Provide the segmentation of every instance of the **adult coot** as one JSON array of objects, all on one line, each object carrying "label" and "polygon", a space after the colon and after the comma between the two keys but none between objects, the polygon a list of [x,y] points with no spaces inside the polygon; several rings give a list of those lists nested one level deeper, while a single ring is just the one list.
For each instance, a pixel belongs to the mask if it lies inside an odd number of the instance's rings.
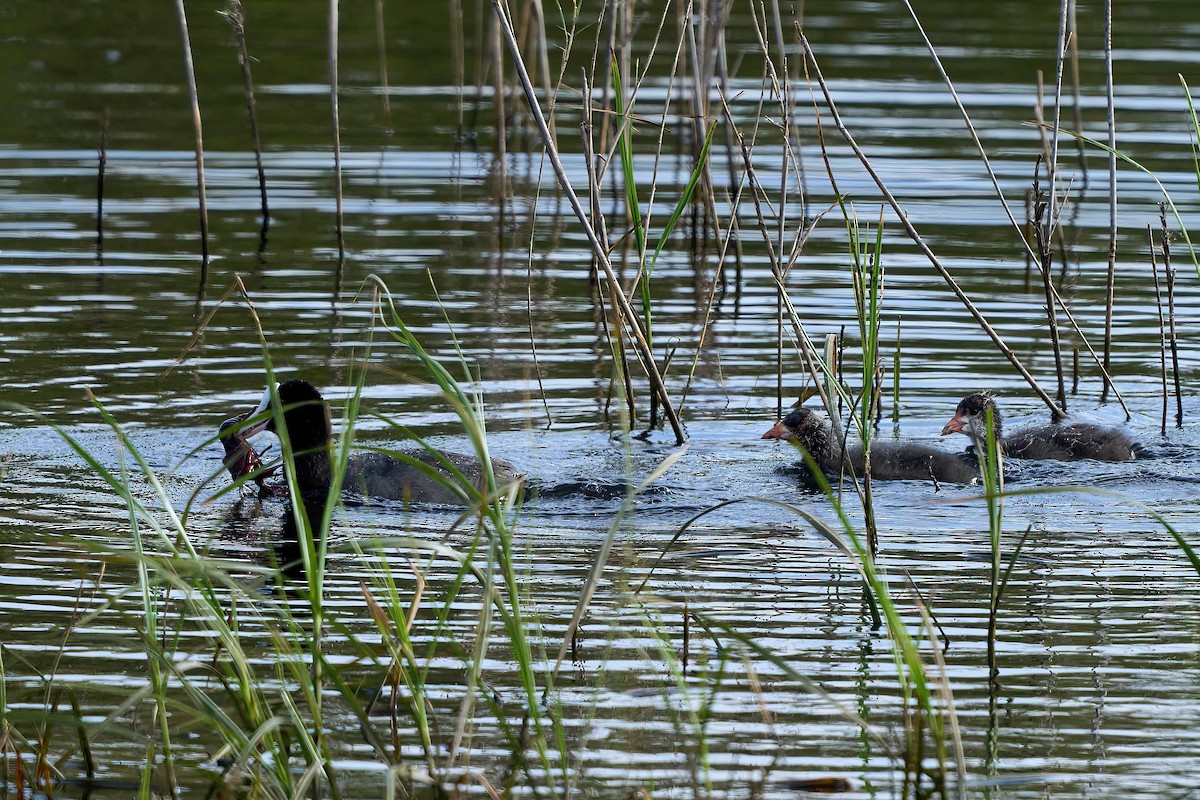
[{"label": "adult coot", "polygon": [[[294,456],[295,474],[288,476],[304,498],[325,497],[331,485],[333,437],[329,408],[317,389],[305,380],[290,380],[277,385],[277,394],[282,407],[282,418]],[[382,453],[365,452],[352,454],[349,459],[342,487],[345,493],[368,497],[426,503],[464,505],[464,497],[414,464]],[[481,490],[486,490],[485,472],[477,458],[456,453],[421,450],[404,451],[404,455],[459,484],[455,470],[471,485]],[[503,487],[524,479],[510,464],[493,459],[492,464],[497,487]],[[278,434],[276,414],[242,428],[235,434],[242,440],[264,430]],[[249,416],[257,416],[271,407],[272,393],[268,388],[259,404]]]}]

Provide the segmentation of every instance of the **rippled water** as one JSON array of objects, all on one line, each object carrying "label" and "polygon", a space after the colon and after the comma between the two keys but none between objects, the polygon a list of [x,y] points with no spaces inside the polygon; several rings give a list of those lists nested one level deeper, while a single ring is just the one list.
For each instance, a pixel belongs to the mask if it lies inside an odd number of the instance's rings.
[{"label": "rippled water", "polygon": [[[41,672],[79,691],[85,716],[96,721],[147,680],[130,565],[99,553],[129,545],[123,504],[50,426],[58,425],[115,468],[118,445],[82,392],[89,386],[140,446],[179,508],[221,464],[215,444],[186,457],[263,391],[262,349],[243,303],[219,300],[240,274],[260,314],[276,369],[316,382],[337,405],[370,336],[371,308],[359,291],[367,274],[381,275],[428,350],[451,360],[456,336],[486,398],[491,452],[522,467],[539,486],[636,484],[676,450],[668,433],[623,439],[606,335],[589,288],[587,243],[526,137],[511,135],[504,187],[493,152],[491,91],[454,88],[445,13],[388,3],[391,117],[381,107],[370,13],[343,8],[343,145],[347,262],[338,272],[322,25],[276,1],[254,5],[250,22],[272,214],[266,247],[260,250],[257,187],[226,23],[189,4],[205,116],[212,258],[202,298],[190,132],[170,9],[134,9],[122,25],[98,2],[56,12],[20,2],[8,8],[6,114],[0,125],[0,354],[5,400],[36,409],[0,419],[0,634],[10,709],[42,709]],[[667,385],[684,403],[688,448],[621,524],[607,573],[559,684],[580,787],[604,798],[651,786],[656,796],[691,796],[696,734],[673,713],[715,695],[705,733],[713,795],[795,797],[797,779],[846,776],[852,797],[893,796],[900,780],[889,756],[768,661],[721,648],[670,604],[660,611],[676,655],[688,654],[686,692],[670,679],[646,621],[624,593],[649,573],[653,594],[737,627],[900,742],[901,702],[889,641],[868,625],[856,572],[799,518],[752,501],[714,512],[674,538],[691,517],[723,500],[765,496],[833,515],[785,469],[795,454],[758,436],[775,420],[775,291],[752,204],[740,207],[742,277],[716,294],[702,352],[695,354],[714,277],[715,247],[695,255],[685,234],[664,251],[654,274],[656,343],[676,349]],[[1158,797],[1187,794],[1200,776],[1197,575],[1144,503],[1194,541],[1200,509],[1194,412],[1196,272],[1176,245],[1184,426],[1161,438],[1158,323],[1144,227],[1157,224],[1159,190],[1149,178],[1122,166],[1113,370],[1133,417],[1128,426],[1158,457],[1132,464],[1016,464],[1012,489],[1088,484],[1130,499],[1066,493],[1014,496],[1005,508],[1006,552],[1028,531],[1000,616],[995,679],[987,671],[987,513],[972,489],[907,483],[876,486],[883,567],[916,630],[915,586],[938,618],[972,785],[1001,796]],[[902,9],[878,2],[809,10],[806,29],[847,124],[924,238],[1045,387],[1054,383],[1041,295],[960,120]],[[966,391],[997,389],[1014,424],[1041,416],[1037,402],[886,212],[884,345],[889,361],[900,328],[902,421],[893,426],[888,396],[880,435],[960,449],[937,433]],[[1021,216],[1038,148],[1032,110],[1037,69],[1052,83],[1056,9],[1047,3],[934,4],[918,8],[982,136],[1013,212]],[[1119,11],[1116,38],[1120,146],[1156,172],[1190,225],[1198,212],[1186,106],[1176,74],[1194,64],[1200,36],[1190,3],[1161,2]],[[620,492],[578,491],[532,501],[517,527],[530,606],[550,654],[556,651],[590,567],[620,504]],[[350,506],[334,518],[328,602],[349,635],[378,643],[358,585],[370,570],[349,545],[379,533],[466,544],[448,510]],[[1071,145],[1062,157],[1073,200],[1065,215],[1072,263],[1060,287],[1091,342],[1100,342],[1107,249],[1107,190],[1104,160],[1093,153],[1086,182]],[[789,293],[814,338],[847,327],[851,363],[855,340],[845,229],[834,211],[819,223],[788,279]],[[364,408],[462,450],[456,419],[402,348],[375,333]],[[193,507],[189,530],[217,555],[254,566],[277,538],[283,505],[227,495]],[[747,11],[736,8],[731,24],[731,113],[744,131],[759,117],[761,64]],[[787,217],[821,214],[833,201],[804,85],[799,86],[807,207],[791,187]],[[1102,137],[1103,105],[1099,9],[1080,4],[1085,129]],[[830,168],[864,221],[878,218],[879,193],[824,116]],[[349,796],[378,797],[383,780],[350,715],[336,721]],[[141,770],[143,742],[97,735],[93,744],[114,798]],[[688,174],[690,144],[676,140],[658,167],[655,236]],[[1086,419],[1123,424],[1084,353],[1071,411]],[[509,755],[495,719],[479,709],[469,762],[495,780]],[[180,730],[187,793],[199,797],[217,745],[202,731]],[[463,673],[460,659],[438,658],[430,682],[441,724],[453,725]],[[109,112],[102,254],[96,254],[96,148],[103,111]],[[585,183],[572,94],[558,120],[572,182]],[[519,688],[506,647],[495,645],[484,673],[500,696],[515,701]],[[775,193],[783,160],[768,130],[753,157],[758,178]],[[652,121],[660,115],[667,82],[648,78],[637,109]],[[653,125],[639,128],[639,178],[651,183]],[[389,444],[397,435],[376,417],[362,419],[359,438]],[[788,400],[805,382],[797,353],[786,345]],[[732,187],[719,135],[713,174],[719,194]],[[69,621],[107,596],[113,608],[68,632]],[[379,676],[344,652],[346,674],[368,683]],[[434,564],[429,594],[444,592],[455,572]],[[465,642],[476,619],[465,606],[450,623]],[[122,719],[137,735],[153,735],[148,711]],[[264,660],[273,652],[264,629],[247,628]],[[468,75],[480,55],[467,11]],[[394,567],[407,576],[407,550],[395,548]],[[618,199],[605,198],[610,220],[624,219]],[[715,690],[712,676],[723,654],[731,657]],[[630,279],[636,267],[619,251],[616,263]]]}]

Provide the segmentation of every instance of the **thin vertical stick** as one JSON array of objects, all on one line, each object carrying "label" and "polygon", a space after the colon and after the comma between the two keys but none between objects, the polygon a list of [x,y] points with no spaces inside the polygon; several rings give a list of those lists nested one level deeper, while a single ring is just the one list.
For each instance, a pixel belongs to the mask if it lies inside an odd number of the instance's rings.
[{"label": "thin vertical stick", "polygon": [[241,0],[230,0],[227,11],[221,12],[229,22],[234,32],[238,50],[238,62],[241,69],[250,131],[254,148],[257,174],[259,186],[262,221],[260,232],[260,247],[265,248],[270,219],[260,136],[257,120],[256,106],[250,62],[245,34],[245,16]]},{"label": "thin vertical stick", "polygon": [[1163,305],[1159,279],[1156,255],[1156,247],[1151,227],[1148,223],[1147,231],[1150,253],[1153,281],[1156,299],[1156,309],[1158,318],[1160,339],[1159,345],[1162,398],[1161,425],[1160,433],[1165,437],[1166,431],[1169,397],[1167,377],[1166,356],[1167,344],[1166,323],[1163,311]]},{"label": "thin vertical stick", "polygon": [[1035,164],[1034,185],[1035,207],[1034,216],[1039,222],[1044,217],[1046,221],[1046,227],[1037,226],[1034,231],[1037,245],[1039,270],[1042,276],[1048,327],[1057,380],[1057,399],[1061,409],[1066,410],[1066,397],[1064,371],[1060,338],[1057,322],[1057,308],[1054,297],[1052,271],[1053,258],[1051,237],[1053,229],[1053,193],[1044,201],[1039,189],[1038,176],[1038,168]]},{"label": "thin vertical stick", "polygon": [[105,177],[107,158],[107,138],[109,122],[109,109],[106,107],[102,115],[98,148],[97,193],[96,228],[96,249],[97,257],[101,258],[103,254],[103,206]]},{"label": "thin vertical stick", "polygon": [[1165,203],[1160,203],[1161,237],[1161,249],[1163,260],[1163,270],[1166,282],[1168,315],[1167,320],[1172,362],[1173,383],[1176,401],[1176,427],[1181,428],[1183,419],[1182,395],[1181,390],[1177,334],[1175,316],[1175,295],[1174,290],[1175,274],[1170,255],[1169,236],[1166,223]]},{"label": "thin vertical stick", "polygon": [[456,141],[461,142],[464,134],[464,97],[465,75],[465,49],[461,0],[450,0],[449,6],[451,22],[451,49],[454,79],[457,118]]},{"label": "thin vertical stick", "polygon": [[[1044,224],[1043,237],[1044,247],[1049,250],[1057,218],[1057,187],[1059,136],[1061,128],[1061,99],[1065,57],[1068,44],[1067,19],[1067,7],[1069,0],[1062,0],[1060,6],[1059,33],[1056,63],[1056,74],[1053,127],[1051,131],[1050,156],[1047,166],[1048,174],[1048,194],[1050,201]],[[1045,264],[1045,268],[1049,270],[1049,264]]]},{"label": "thin vertical stick", "polygon": [[554,112],[556,103],[557,94],[552,90],[549,51],[546,33],[547,27],[544,8],[542,0],[530,0],[532,15],[531,21],[537,42],[538,57],[542,68],[541,72],[544,92],[549,111],[548,123],[551,135],[551,140],[557,148],[557,136]]},{"label": "thin vertical stick", "polygon": [[1106,76],[1106,90],[1109,203],[1109,239],[1103,356],[1104,382],[1101,397],[1102,402],[1106,401],[1111,383],[1110,372],[1112,336],[1113,309],[1115,298],[1115,269],[1117,250],[1117,192],[1116,188],[1117,170],[1114,82],[1112,40],[1112,0],[1105,0],[1104,11],[1104,53]]},{"label": "thin vertical stick", "polygon": [[[729,187],[740,187],[741,181],[736,165],[735,154],[735,138],[733,122],[727,113],[723,113],[721,118],[729,176]],[[729,77],[725,30],[723,26],[719,33],[717,60],[719,83],[719,91],[722,97],[729,97]],[[742,276],[742,247],[736,212],[731,214],[731,225],[730,234],[734,248],[735,270],[735,286],[740,285]],[[725,287],[725,271],[722,269],[722,294]]]},{"label": "thin vertical stick", "polygon": [[900,419],[900,394],[901,372],[901,318],[897,317],[896,330],[895,350],[893,364],[893,398],[892,419],[893,423],[899,423]]},{"label": "thin vertical stick", "polygon": [[[496,118],[495,151],[495,166],[498,171],[499,221],[498,230],[503,231],[506,226],[507,197],[506,180],[507,141],[506,90],[503,73],[503,37],[500,21],[493,15],[492,29],[493,33],[491,48],[493,56],[493,101]],[[515,52],[519,52],[514,39],[513,47]]]},{"label": "thin vertical stick", "polygon": [[202,123],[198,100],[198,94],[186,15],[183,0],[176,0],[176,10],[179,26],[184,58],[185,76],[192,115],[198,195],[202,260],[201,271],[201,292],[206,282],[209,256],[208,245],[208,223],[205,182],[203,137]]},{"label": "thin vertical stick", "polygon": [[328,15],[328,75],[330,86],[330,97],[333,128],[333,146],[336,218],[335,222],[339,256],[337,273],[339,285],[341,273],[345,263],[344,218],[341,158],[340,149],[340,120],[338,94],[339,0],[329,0]]},{"label": "thin vertical stick", "polygon": [[379,59],[379,77],[385,114],[385,123],[388,129],[392,128],[390,105],[390,95],[388,77],[386,43],[384,16],[384,0],[375,0],[376,41]]},{"label": "thin vertical stick", "polygon": [[[1074,126],[1076,131],[1083,132],[1080,79],[1077,13],[1077,0],[1068,0],[1067,22],[1069,33]],[[1082,189],[1087,190],[1089,179],[1084,140],[1076,136],[1080,169],[1082,174]]]}]

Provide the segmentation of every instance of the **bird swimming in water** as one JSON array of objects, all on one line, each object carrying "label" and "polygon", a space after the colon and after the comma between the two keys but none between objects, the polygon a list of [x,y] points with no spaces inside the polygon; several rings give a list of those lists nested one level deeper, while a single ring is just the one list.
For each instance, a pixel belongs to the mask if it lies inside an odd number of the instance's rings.
[{"label": "bird swimming in water", "polygon": [[1004,456],[1021,459],[1070,461],[1084,459],[1108,461],[1125,461],[1149,456],[1147,449],[1121,430],[1090,423],[1076,422],[1054,423],[1023,428],[1012,434],[1004,434],[1001,414],[995,400],[987,393],[977,393],[964,398],[958,405],[954,416],[943,428],[942,435],[961,433],[969,437],[975,446],[986,448],[987,434],[987,416],[990,408],[995,437]]},{"label": "bird swimming in water", "polygon": [[[961,455],[910,442],[874,442],[870,452],[870,473],[873,480],[930,480],[940,483],[973,484],[979,479],[975,465]],[[852,469],[855,474],[862,476],[866,460],[860,444],[849,445],[843,453],[830,425],[816,413],[804,407],[795,409],[763,435],[762,439],[780,439],[802,446],[826,476],[836,479]]]}]

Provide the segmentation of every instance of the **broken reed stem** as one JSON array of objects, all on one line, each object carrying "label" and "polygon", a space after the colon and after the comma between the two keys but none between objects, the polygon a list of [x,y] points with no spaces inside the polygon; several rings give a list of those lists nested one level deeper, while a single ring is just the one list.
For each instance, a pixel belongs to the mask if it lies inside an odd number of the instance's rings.
[{"label": "broken reed stem", "polygon": [[96,233],[96,242],[95,246],[97,257],[102,259],[103,251],[103,208],[107,154],[107,139],[110,115],[108,106],[102,112],[98,149],[97,186]]},{"label": "broken reed stem", "polygon": [[270,220],[260,135],[257,121],[256,102],[253,87],[252,75],[245,34],[245,15],[241,0],[229,0],[228,8],[223,14],[233,29],[237,46],[239,66],[242,74],[246,105],[251,136],[254,149],[257,175],[259,184],[262,221],[260,236],[260,244],[265,246],[267,232]]},{"label": "broken reed stem", "polygon": [[379,78],[385,115],[385,124],[388,129],[392,129],[388,76],[386,42],[384,14],[384,0],[375,0],[374,6],[376,29],[376,43],[379,60]]},{"label": "broken reed stem", "polygon": [[1167,292],[1167,322],[1172,364],[1173,383],[1176,401],[1176,427],[1181,429],[1183,418],[1182,395],[1181,390],[1177,333],[1175,317],[1175,295],[1174,291],[1175,275],[1170,254],[1169,236],[1166,220],[1165,204],[1160,202],[1161,240],[1161,249],[1163,261],[1163,269]]},{"label": "broken reed stem", "polygon": [[835,125],[894,211],[909,237],[918,247],[951,290],[1004,356],[1051,411],[1056,418],[1066,416],[1025,367],[1015,353],[991,325],[953,278],[931,249],[924,241],[900,205],[875,170],[864,152],[847,129],[823,76],[811,46],[804,33],[799,32],[800,40],[827,104]]},{"label": "broken reed stem", "polygon": [[1169,396],[1166,361],[1167,341],[1166,326],[1158,270],[1156,254],[1156,244],[1151,226],[1147,224],[1147,233],[1156,301],[1156,309],[1158,318],[1160,339],[1159,346],[1162,399],[1161,422],[1160,432],[1162,436],[1166,435]]},{"label": "broken reed stem", "polygon": [[1104,56],[1106,75],[1106,90],[1108,169],[1109,240],[1103,354],[1103,366],[1104,380],[1100,402],[1106,402],[1109,389],[1112,385],[1110,373],[1113,313],[1115,298],[1115,270],[1117,250],[1117,206],[1116,177],[1117,167],[1115,117],[1115,99],[1112,42],[1112,0],[1104,0]]},{"label": "broken reed stem", "polygon": [[345,262],[344,216],[340,137],[340,119],[338,93],[339,80],[338,71],[339,27],[339,0],[329,0],[328,13],[328,76],[330,87],[330,97],[333,132],[333,149],[335,196],[335,227],[339,255],[337,269],[338,285]]},{"label": "broken reed stem", "polygon": [[663,412],[675,435],[677,444],[682,444],[686,439],[638,319],[620,286],[604,246],[598,238],[566,174],[565,168],[553,143],[548,125],[535,96],[530,77],[524,63],[507,13],[505,0],[493,0],[494,17],[508,47],[528,105],[560,185],[585,234],[604,273],[620,319],[633,338],[636,351],[650,383],[663,405]]},{"label": "broken reed stem", "polygon": [[184,7],[184,0],[176,0],[176,10],[184,59],[185,76],[193,124],[199,211],[202,261],[200,286],[202,292],[206,282],[209,257],[208,244],[208,222],[205,181],[203,137],[202,123],[198,100],[198,93],[186,14]]}]

